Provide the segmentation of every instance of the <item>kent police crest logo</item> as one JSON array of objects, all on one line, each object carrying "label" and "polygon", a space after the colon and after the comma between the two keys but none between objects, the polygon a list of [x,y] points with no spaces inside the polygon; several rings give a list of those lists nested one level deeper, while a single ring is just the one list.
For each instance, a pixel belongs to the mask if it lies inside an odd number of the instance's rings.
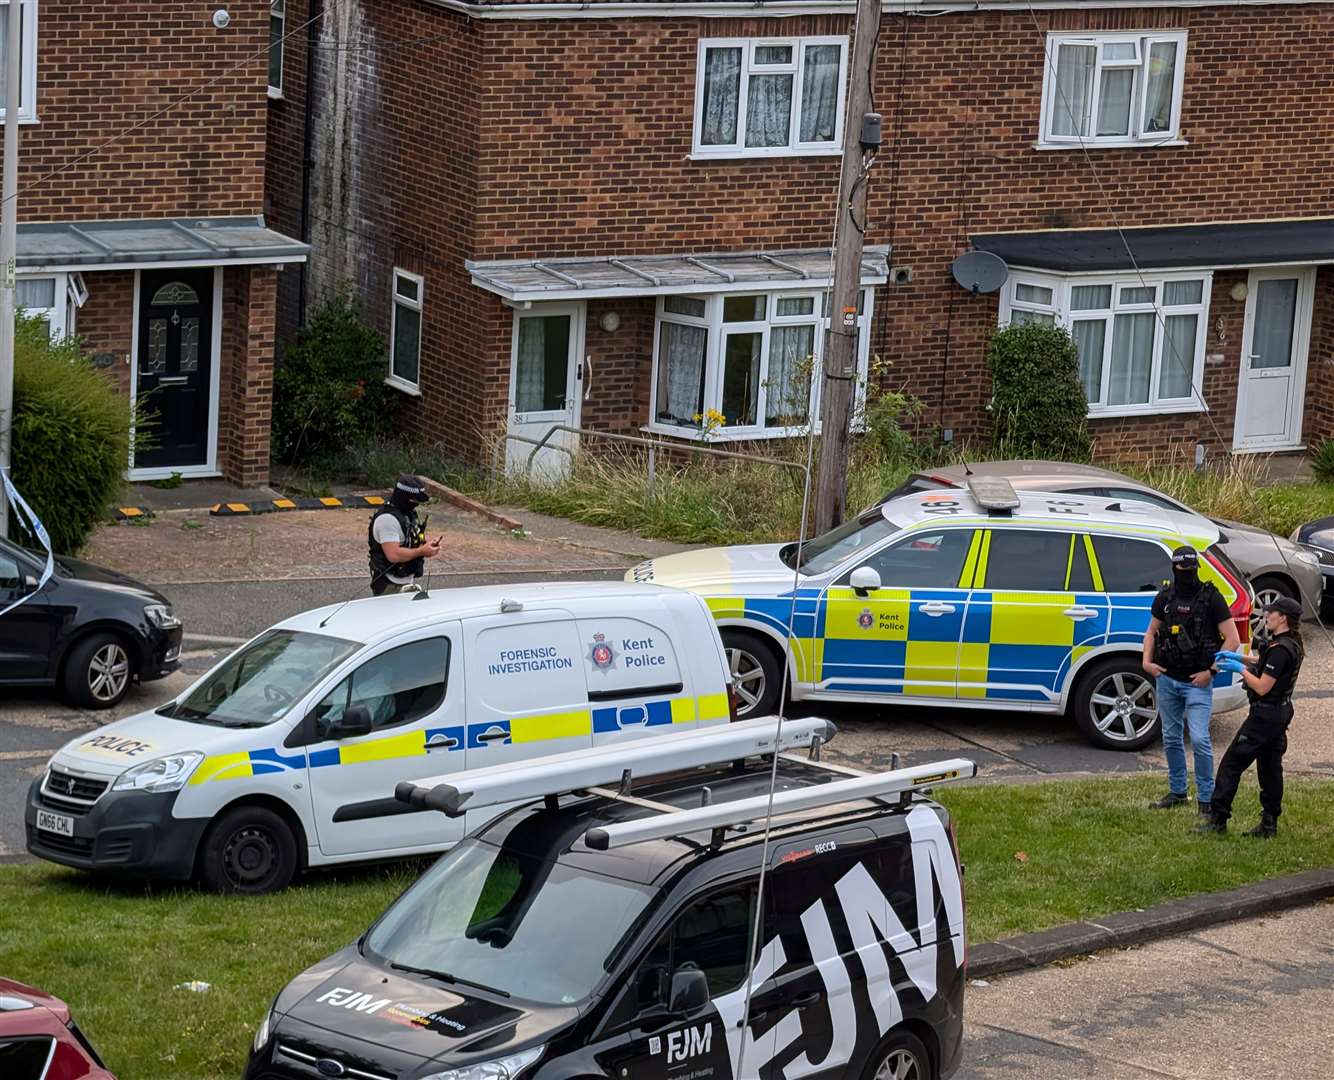
[{"label": "kent police crest logo", "polygon": [[600,670],[606,671],[613,666],[615,659],[615,654],[609,643],[607,643],[605,634],[597,633],[594,635],[589,657],[594,666]]},{"label": "kent police crest logo", "polygon": [[871,629],[874,623],[874,616],[870,609],[866,607],[858,616],[857,620],[858,624],[862,629],[867,630]]}]

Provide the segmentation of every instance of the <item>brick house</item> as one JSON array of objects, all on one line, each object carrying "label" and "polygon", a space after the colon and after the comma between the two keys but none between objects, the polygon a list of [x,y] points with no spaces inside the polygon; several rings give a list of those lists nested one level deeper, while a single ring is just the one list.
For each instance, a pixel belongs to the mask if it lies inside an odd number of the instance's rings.
[{"label": "brick house", "polygon": [[[277,283],[284,266],[304,261],[306,246],[266,226],[263,213],[268,88],[266,78],[270,0],[23,0],[17,303],[47,321],[54,334],[78,334],[91,361],[130,399],[137,399],[155,420],[128,473],[133,478],[221,475],[246,484],[266,481]],[[8,0],[0,0],[0,25],[7,17]]]},{"label": "brick house", "polygon": [[[270,170],[270,220],[313,243],[306,298],[350,280],[390,342],[386,379],[403,392],[407,427],[465,456],[486,459],[505,433],[533,437],[558,422],[602,430],[699,437],[698,413],[721,410],[727,439],[777,438],[801,430],[812,407],[800,361],[820,357],[853,6],[844,0],[547,3],[441,0],[285,0],[286,19],[318,19],[304,54],[286,57],[288,90],[272,107],[270,141],[292,167]],[[1324,73],[1334,45],[1334,9],[1327,2],[963,0],[886,0],[875,62],[875,105],[884,115],[885,144],[871,172],[859,350],[861,367],[923,399],[921,438],[985,439],[990,388],[983,355],[988,333],[1011,320],[1060,321],[1077,339],[1092,429],[1104,454],[1135,455],[1293,451],[1334,435],[1334,154],[1334,89]],[[956,285],[950,266],[966,250],[992,252],[1008,270],[1000,291],[975,293]],[[295,275],[283,318],[304,301]],[[510,459],[526,457],[530,446],[508,441]]]}]

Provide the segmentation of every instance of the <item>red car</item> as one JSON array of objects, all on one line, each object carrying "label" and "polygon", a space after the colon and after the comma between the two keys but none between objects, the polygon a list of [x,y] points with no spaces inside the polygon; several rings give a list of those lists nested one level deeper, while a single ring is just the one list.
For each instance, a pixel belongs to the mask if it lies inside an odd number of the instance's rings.
[{"label": "red car", "polygon": [[7,1080],[115,1080],[113,1074],[106,1070],[96,1052],[70,1017],[68,1006],[62,1001],[24,984],[0,977],[0,1076]]}]

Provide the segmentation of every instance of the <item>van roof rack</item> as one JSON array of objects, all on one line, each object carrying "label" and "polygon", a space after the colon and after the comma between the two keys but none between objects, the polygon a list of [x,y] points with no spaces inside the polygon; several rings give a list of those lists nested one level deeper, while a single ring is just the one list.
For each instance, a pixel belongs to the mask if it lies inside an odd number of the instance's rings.
[{"label": "van roof rack", "polygon": [[1014,510],[1020,507],[1020,500],[1009,480],[1001,476],[986,476],[970,475],[967,481],[968,490],[979,507],[986,510],[990,516],[1011,516]]},{"label": "van roof rack", "polygon": [[[817,752],[820,745],[831,741],[837,729],[832,722],[817,717],[783,720],[780,734],[777,717],[764,717],[660,736],[634,739],[550,756],[398,783],[394,797],[419,809],[436,809],[454,818],[470,810],[583,791],[615,797],[628,797],[632,779],[739,760],[750,756],[810,748]],[[607,784],[617,785],[618,791],[597,790]]]}]

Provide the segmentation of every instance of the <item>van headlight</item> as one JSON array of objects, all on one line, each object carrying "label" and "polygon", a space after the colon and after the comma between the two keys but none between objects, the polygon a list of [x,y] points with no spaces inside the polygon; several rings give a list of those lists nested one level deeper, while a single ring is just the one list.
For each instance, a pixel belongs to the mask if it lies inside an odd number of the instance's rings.
[{"label": "van headlight", "polygon": [[256,1032],[252,1044],[252,1049],[256,1055],[260,1054],[269,1041],[273,1016],[272,1008],[267,1011],[263,1020]]},{"label": "van headlight", "polygon": [[112,787],[113,792],[135,790],[157,793],[177,791],[184,785],[204,756],[202,752],[190,751],[162,757],[144,762],[127,770],[118,777]]},{"label": "van headlight", "polygon": [[543,1051],[544,1046],[538,1046],[499,1059],[431,1074],[420,1080],[512,1080],[523,1070],[536,1063]]},{"label": "van headlight", "polygon": [[164,604],[151,604],[144,607],[144,615],[156,628],[163,630],[171,630],[181,626],[181,620],[175,615],[171,606]]}]

